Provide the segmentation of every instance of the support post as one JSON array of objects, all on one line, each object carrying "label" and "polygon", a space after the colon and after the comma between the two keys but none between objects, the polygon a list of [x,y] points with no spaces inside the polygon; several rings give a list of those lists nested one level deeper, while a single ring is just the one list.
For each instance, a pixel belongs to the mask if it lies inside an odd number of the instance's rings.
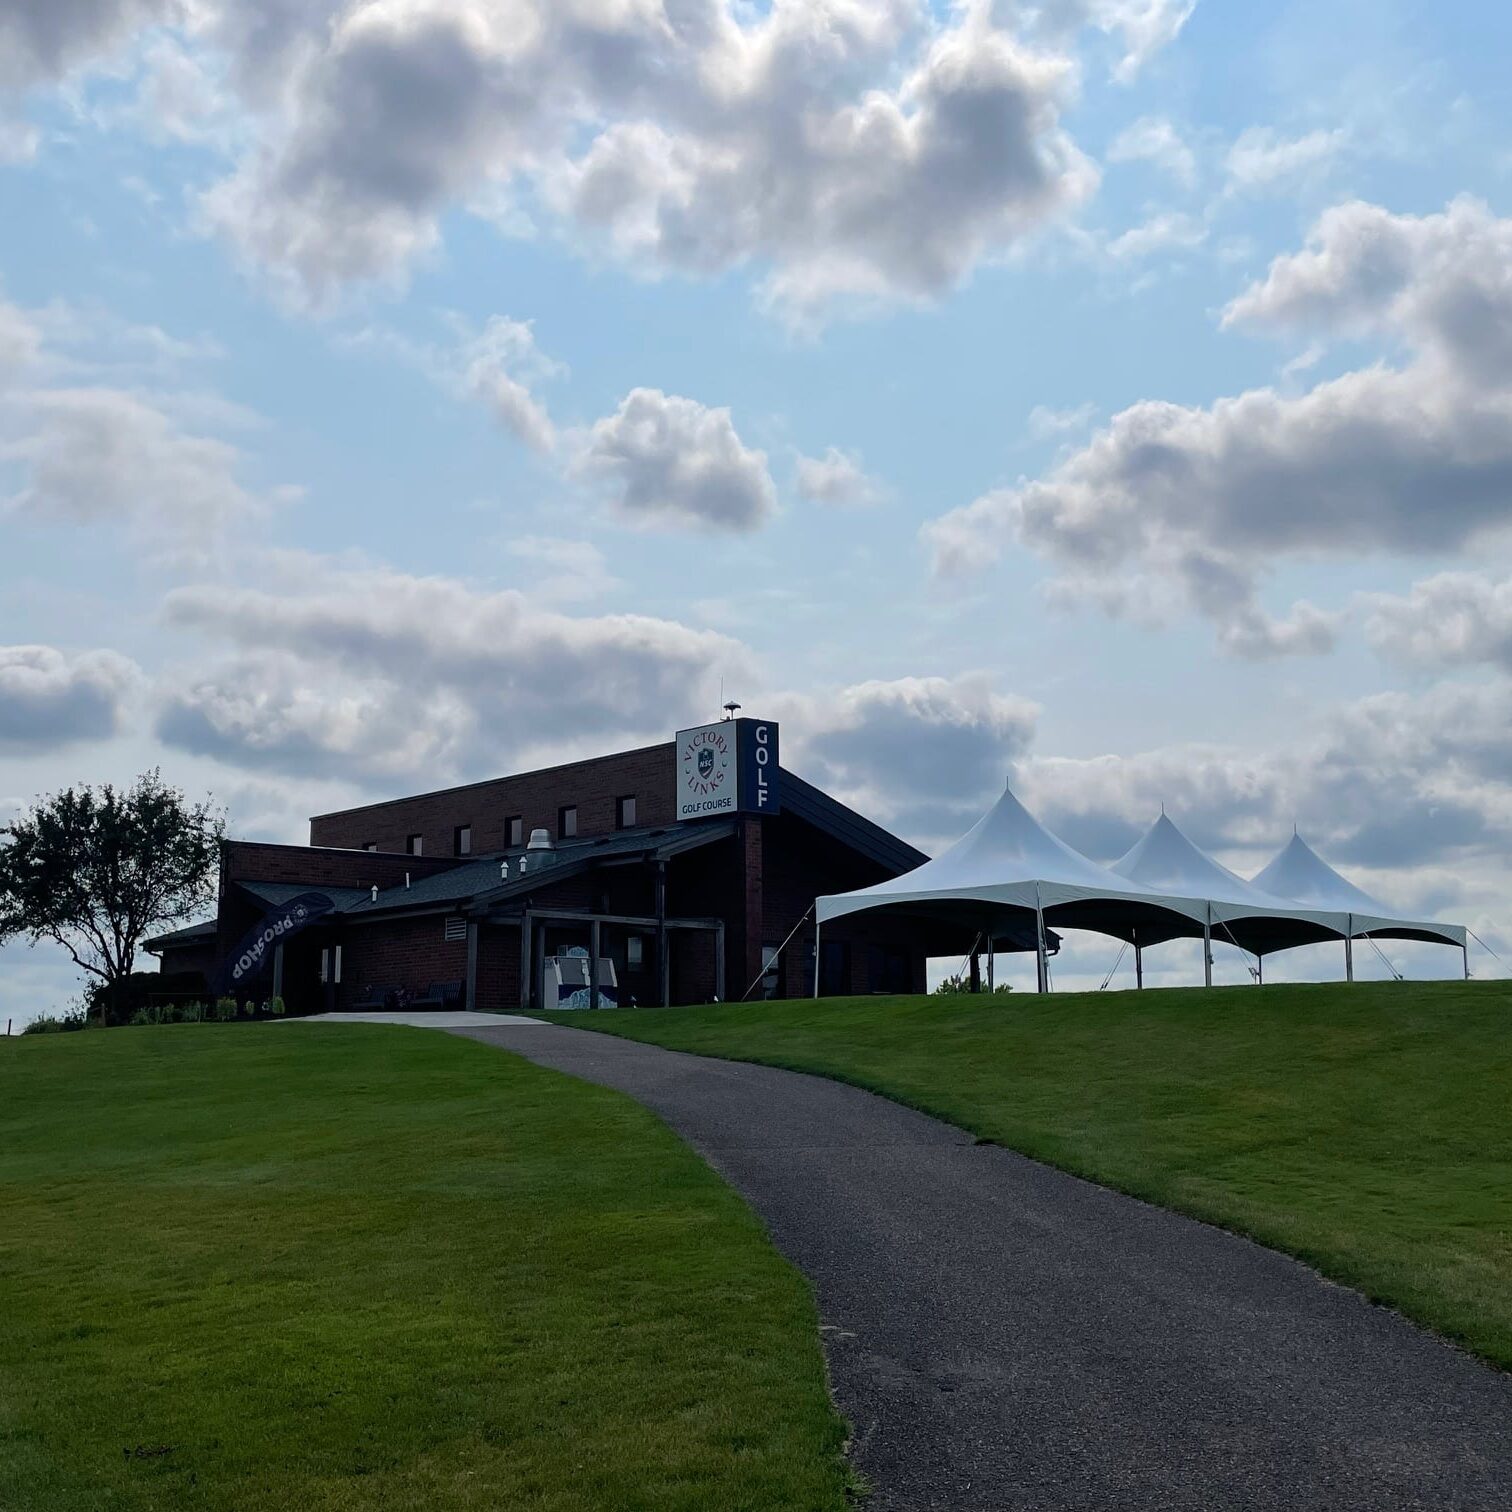
[{"label": "support post", "polygon": [[988,993],[992,994],[995,990],[995,943],[989,930],[987,958],[987,971],[986,980]]},{"label": "support post", "polygon": [[284,961],[284,945],[281,941],[275,944],[273,958],[272,972],[273,976],[272,987],[272,996],[280,999],[283,995]]},{"label": "support post", "polygon": [[1469,982],[1471,975],[1468,960],[1468,945],[1466,942],[1462,947],[1464,979]]},{"label": "support post", "polygon": [[589,958],[590,965],[589,1006],[592,1011],[600,1008],[599,976],[599,968],[601,945],[601,925],[599,919],[595,917],[590,924],[590,935]]},{"label": "support post", "polygon": [[1143,978],[1142,947],[1137,940],[1137,929],[1131,929],[1131,935],[1133,939],[1135,960],[1136,988],[1143,990]]},{"label": "support post", "polygon": [[469,917],[467,925],[465,997],[464,1006],[469,1011],[478,1011],[477,985],[478,971],[479,936],[480,925],[477,918]]},{"label": "support post", "polygon": [[1352,944],[1353,934],[1353,913],[1346,915],[1345,959],[1346,965],[1346,981],[1353,983],[1354,977]]},{"label": "support post", "polygon": [[533,922],[528,911],[521,917],[520,966],[520,1007],[528,1012],[532,1006],[533,967],[532,956],[532,936]]},{"label": "support post", "polygon": [[1206,917],[1204,923],[1203,950],[1204,954],[1204,972],[1205,986],[1211,989],[1212,983],[1211,921],[1211,902],[1206,905]]},{"label": "support post", "polygon": [[726,981],[725,928],[723,920],[719,920],[715,930],[715,995],[720,1002],[728,999],[728,991]]},{"label": "support post", "polygon": [[1257,953],[1256,958],[1256,979],[1257,985],[1263,985],[1263,956]]},{"label": "support post", "polygon": [[667,868],[665,859],[657,862],[655,895],[657,928],[656,938],[658,985],[658,997],[662,1007],[670,1004],[670,980],[669,937],[666,923],[667,907]]},{"label": "support post", "polygon": [[1047,993],[1049,989],[1047,956],[1043,912],[1038,887],[1036,883],[1036,943],[1037,989],[1040,993]]},{"label": "support post", "polygon": [[814,982],[813,995],[816,1000],[820,995],[820,985],[822,966],[821,939],[821,926],[816,913],[814,943]]},{"label": "support post", "polygon": [[974,943],[970,956],[969,983],[971,994],[980,994],[982,984],[981,980],[980,957]]}]

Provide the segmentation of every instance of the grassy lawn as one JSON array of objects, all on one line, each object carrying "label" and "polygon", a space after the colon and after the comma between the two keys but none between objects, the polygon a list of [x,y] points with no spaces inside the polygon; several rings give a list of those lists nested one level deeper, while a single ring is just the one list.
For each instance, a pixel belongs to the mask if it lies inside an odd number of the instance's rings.
[{"label": "grassy lawn", "polygon": [[843,1428],[827,1397],[812,1298],[742,1202],[661,1124],[632,1101],[445,1034],[379,1027],[292,1025],[169,1026],[0,1041],[0,1508],[31,1512],[155,1509],[395,1509],[581,1512],[845,1507]]},{"label": "grassy lawn", "polygon": [[1111,1186],[1254,1236],[1512,1368],[1512,984],[1408,983],[1152,991],[1001,998],[878,998],[599,1012],[591,1026],[681,1049],[817,1072],[872,1088],[1024,1153]]}]

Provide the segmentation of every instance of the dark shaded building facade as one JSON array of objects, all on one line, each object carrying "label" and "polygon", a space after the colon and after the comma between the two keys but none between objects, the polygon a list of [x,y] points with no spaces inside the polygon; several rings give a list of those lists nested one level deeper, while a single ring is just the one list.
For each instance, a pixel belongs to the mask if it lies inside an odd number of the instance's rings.
[{"label": "dark shaded building facade", "polygon": [[[817,962],[812,909],[815,896],[863,887],[910,870],[927,858],[919,851],[778,764],[776,724],[741,718],[682,733],[672,742],[313,817],[308,847],[226,841],[215,920],[149,941],[165,970],[200,970],[215,991],[266,920],[281,926],[276,942],[234,991],[240,996],[282,996],[293,1013],[356,1008],[397,993],[402,999],[506,1013],[547,1002],[546,962],[573,953],[612,963],[618,1001],[651,1004],[812,995],[833,994],[924,991],[926,956],[956,949],[959,942],[907,937],[881,923],[826,929]],[[296,925],[286,911],[309,904],[313,917]]]}]

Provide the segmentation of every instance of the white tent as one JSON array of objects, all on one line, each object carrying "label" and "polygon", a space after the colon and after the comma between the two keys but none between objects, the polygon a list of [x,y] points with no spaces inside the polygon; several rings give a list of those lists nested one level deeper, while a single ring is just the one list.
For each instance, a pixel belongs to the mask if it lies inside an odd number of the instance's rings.
[{"label": "white tent", "polygon": [[[1306,944],[1347,938],[1347,917],[1329,907],[1313,905],[1276,894],[1240,877],[1201,849],[1163,811],[1148,831],[1110,870],[1116,874],[1166,893],[1206,900],[1211,933],[1256,956],[1258,962],[1267,953]],[[1142,948],[1136,947],[1136,979],[1142,983]],[[1211,981],[1210,961],[1205,964],[1205,979]]]},{"label": "white tent", "polygon": [[1039,990],[1047,990],[1046,927],[1088,929],[1134,944],[1137,962],[1144,946],[1182,937],[1204,939],[1205,979],[1211,981],[1211,938],[1214,931],[1255,954],[1328,939],[1343,939],[1352,980],[1351,937],[1366,934],[1466,943],[1462,927],[1399,920],[1336,874],[1299,840],[1304,857],[1290,846],[1250,883],[1199,850],[1165,815],[1112,870],[1097,864],[1048,831],[1007,789],[969,832],[935,858],[905,874],[854,892],[819,897],[816,902],[817,933],[828,922],[864,912],[916,923],[967,925],[992,951],[1000,937],[1024,936],[1028,924],[1037,946]]},{"label": "white tent", "polygon": [[1331,868],[1295,831],[1288,844],[1253,878],[1253,885],[1309,906],[1342,911],[1346,916],[1348,936],[1415,940],[1456,945],[1465,950],[1468,940],[1465,926],[1402,918]]}]

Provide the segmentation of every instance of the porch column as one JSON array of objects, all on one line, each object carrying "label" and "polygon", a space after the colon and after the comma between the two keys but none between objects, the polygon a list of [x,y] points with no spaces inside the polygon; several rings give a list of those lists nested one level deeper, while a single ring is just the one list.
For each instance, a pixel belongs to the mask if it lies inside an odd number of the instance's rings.
[{"label": "porch column", "polygon": [[600,1007],[599,974],[599,967],[601,944],[601,924],[596,916],[591,920],[589,954],[590,967],[589,1008],[595,1010]]},{"label": "porch column", "polygon": [[284,964],[284,945],[281,940],[274,947],[272,972],[273,974],[272,997],[281,998],[283,994]]},{"label": "porch column", "polygon": [[723,920],[719,920],[715,930],[715,994],[721,1002],[729,999],[726,981],[725,926]]},{"label": "porch column", "polygon": [[464,1006],[469,1011],[478,1011],[477,988],[480,921],[474,917],[469,917],[467,925],[466,965],[465,995]]},{"label": "porch column", "polygon": [[528,910],[521,916],[520,935],[520,982],[519,986],[520,1006],[523,1010],[529,1011],[532,1005],[532,932],[533,922]]},{"label": "porch column", "polygon": [[657,925],[656,936],[658,995],[661,1006],[667,1006],[670,1002],[670,989],[669,934],[666,923],[667,907],[666,893],[667,889],[666,871],[667,865],[666,860],[658,860],[655,891]]},{"label": "porch column", "polygon": [[821,940],[821,927],[816,912],[814,944],[814,983],[813,996],[817,999],[820,995],[820,983],[822,967]]}]

